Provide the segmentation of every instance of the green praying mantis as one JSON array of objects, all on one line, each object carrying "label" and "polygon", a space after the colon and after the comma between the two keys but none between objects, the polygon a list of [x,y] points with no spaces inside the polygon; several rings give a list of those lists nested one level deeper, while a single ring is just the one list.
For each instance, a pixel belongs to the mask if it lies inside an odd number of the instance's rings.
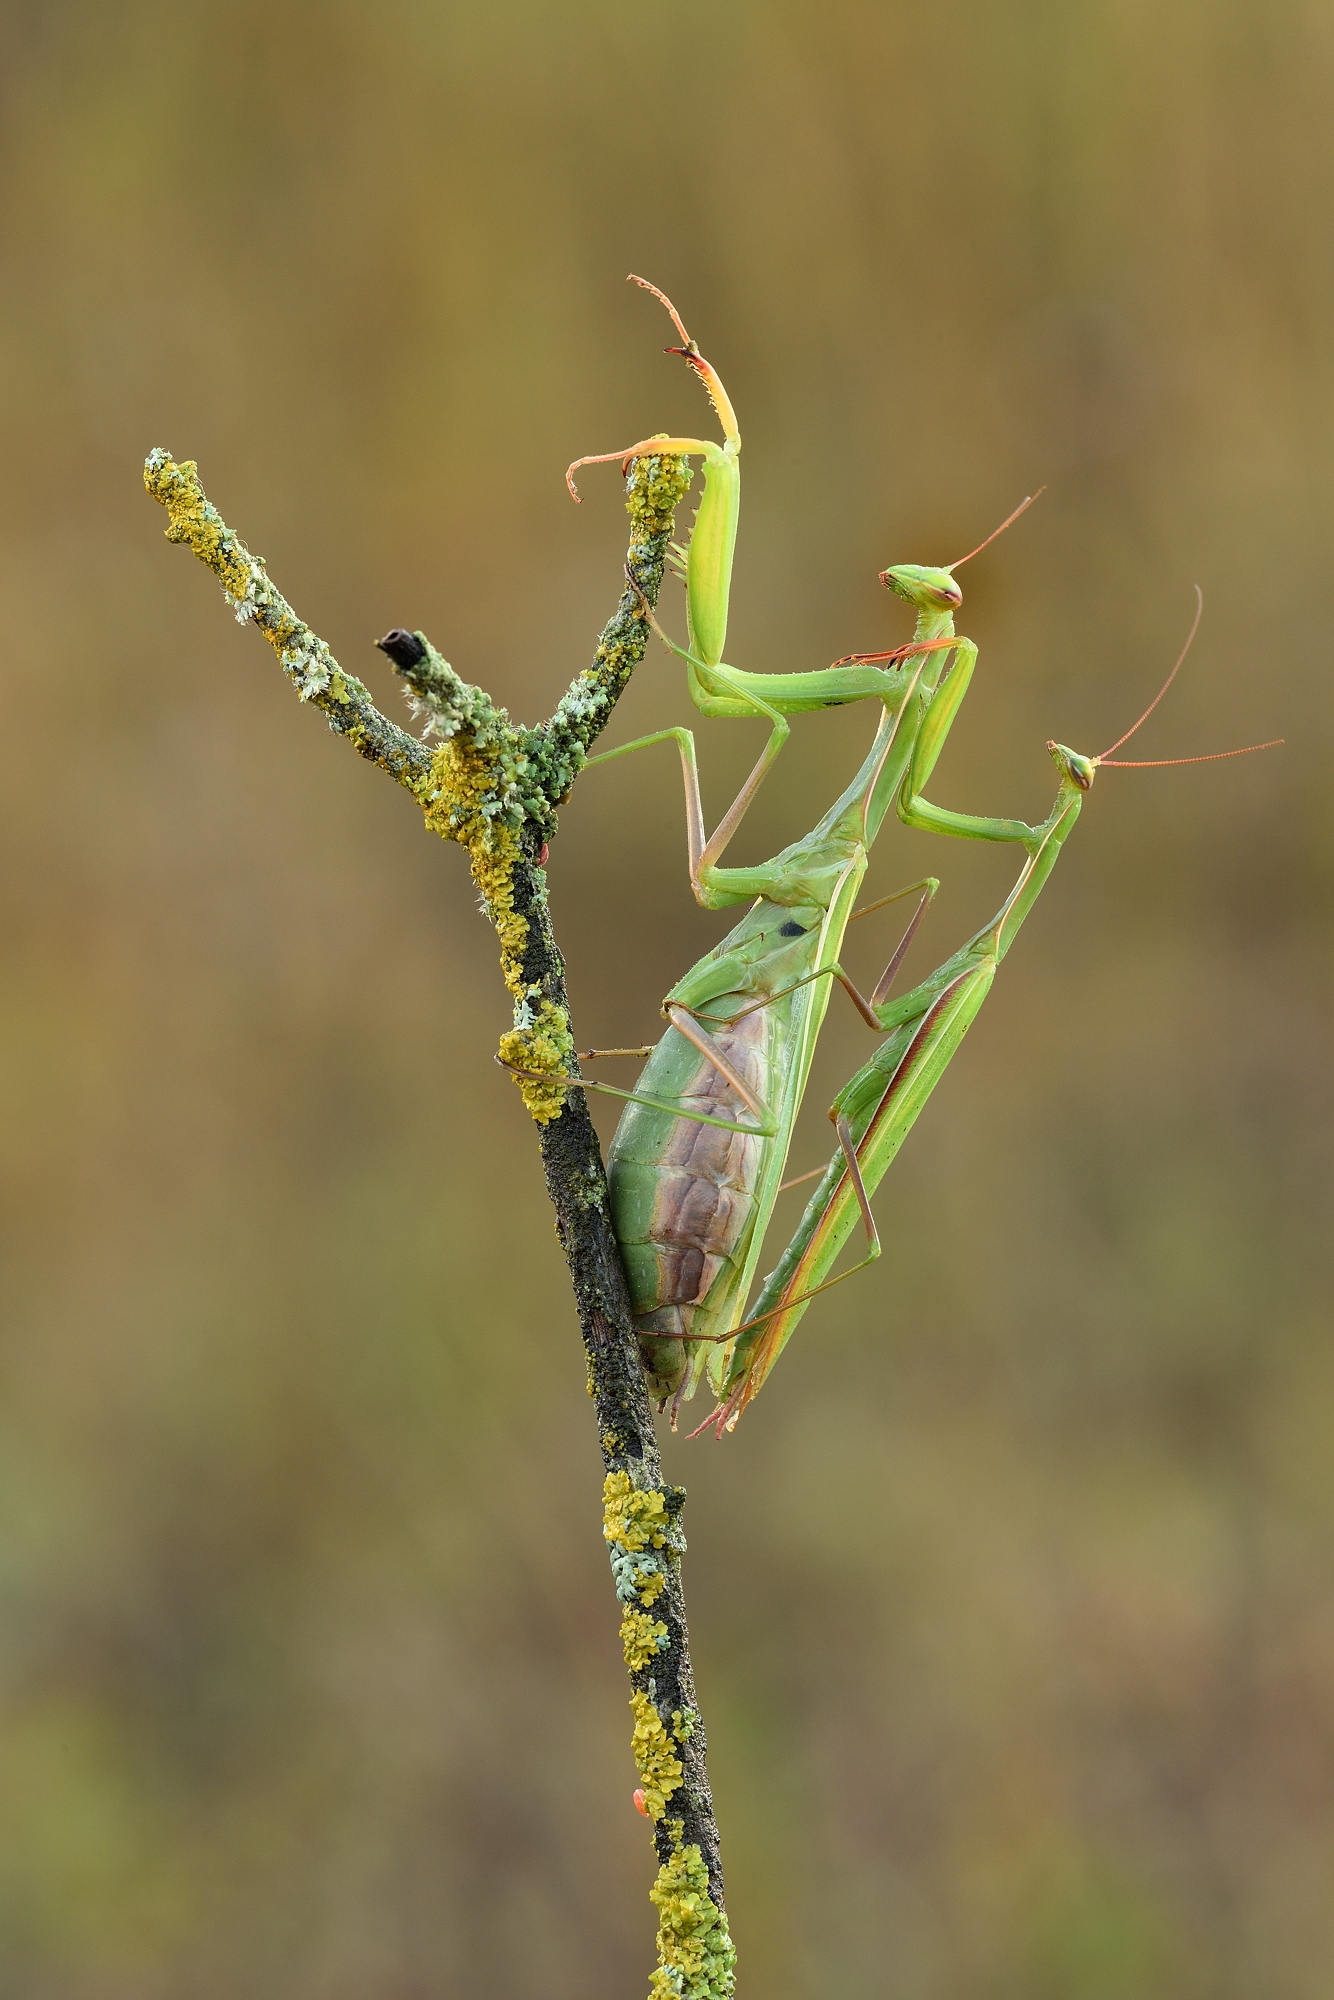
[{"label": "green praying mantis", "polygon": [[[693,733],[669,728],[588,760],[600,763],[670,739],[679,746],[685,787],[690,880],[697,899],[709,909],[751,904],[739,924],[674,987],[662,1005],[669,1027],[654,1049],[585,1051],[585,1056],[649,1056],[634,1092],[586,1079],[583,1084],[627,1101],[609,1153],[610,1198],[649,1386],[673,1417],[707,1372],[717,1403],[701,1428],[730,1429],[761,1385],[812,1298],[840,1280],[828,1274],[860,1216],[868,1246],[858,1270],[880,1254],[870,1198],[982,1005],[1000,962],[1048,878],[1101,762],[1049,743],[1061,777],[1054,808],[1040,825],[941,810],[922,795],[969,683],[978,649],[954,631],[958,566],[897,565],[881,578],[918,611],[913,640],[887,653],[852,655],[815,674],[747,674],[722,663],[739,497],[739,432],[729,398],[663,293],[636,279],[663,301],[682,337],[681,353],[704,382],[724,427],[725,444],[662,436],[574,462],[578,465],[672,451],[705,456],[705,488],[688,549],[679,552],[686,582],[689,643],[684,649],[653,628],[688,665],[691,696],[704,714],[765,716],[771,733],[758,761],[712,837],[705,835]],[[1025,866],[996,918],[910,993],[890,1001],[892,984],[937,883],[928,877],[855,912],[871,846],[892,804],[906,824],[960,837],[1023,845]],[[813,830],[766,863],[727,869],[719,861],[789,732],[788,715],[873,698],[883,712],[861,769]],[[839,1147],[749,1317],[746,1310],[800,1106],[834,979],[844,987],[867,1024],[886,1039],[830,1108]],[[918,907],[869,1000],[851,982],[839,959],[848,922],[917,892]]]}]

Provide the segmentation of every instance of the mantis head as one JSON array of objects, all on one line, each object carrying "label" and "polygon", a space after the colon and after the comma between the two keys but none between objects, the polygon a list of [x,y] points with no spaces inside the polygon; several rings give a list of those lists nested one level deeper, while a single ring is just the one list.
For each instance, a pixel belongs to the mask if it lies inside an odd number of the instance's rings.
[{"label": "mantis head", "polygon": [[1087,757],[1049,739],[1046,746],[1063,777],[1069,778],[1084,792],[1091,788],[1100,759]]},{"label": "mantis head", "polygon": [[911,564],[889,567],[880,573],[881,583],[898,594],[919,611],[938,612],[956,609],[962,602],[962,591],[947,569]]},{"label": "mantis head", "polygon": [[961,605],[962,593],[953,576],[953,571],[987,547],[1017,519],[1045,489],[1040,487],[1037,493],[1028,497],[987,538],[968,554],[943,568],[908,564],[889,567],[880,573],[880,582],[897,593],[921,612],[951,611]]},{"label": "mantis head", "polygon": [[1132,737],[1152,713],[1174,681],[1190,649],[1202,615],[1202,594],[1196,585],[1197,607],[1186,641],[1171,672],[1154,698],[1135,723],[1105,751],[1094,757],[1086,757],[1050,740],[1047,747],[1062,774],[1083,791],[1091,789],[1096,770],[1103,765],[1118,768],[1156,768],[1209,761],[1219,761],[1280,745],[1282,738],[1223,752],[1179,758],[1146,760],[1120,760],[1111,754]]}]

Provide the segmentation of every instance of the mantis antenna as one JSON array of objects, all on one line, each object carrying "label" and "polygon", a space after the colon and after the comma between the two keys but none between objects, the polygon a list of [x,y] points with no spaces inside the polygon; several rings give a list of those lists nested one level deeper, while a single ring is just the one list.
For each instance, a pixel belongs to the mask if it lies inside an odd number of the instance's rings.
[{"label": "mantis antenna", "polygon": [[993,542],[1028,509],[1046,489],[1045,485],[1038,488],[1034,494],[1027,496],[1017,508],[981,543],[968,554],[945,567],[947,573],[952,574],[955,569],[970,560]]},{"label": "mantis antenna", "polygon": [[1103,753],[1090,761],[1096,765],[1117,768],[1155,768],[1206,761],[1216,761],[1281,745],[1285,739],[1276,739],[1223,752],[1188,757],[1157,760],[1121,760],[1112,758],[1109,752],[1120,747],[1134,735],[1161,701],[1181,668],[1195,638],[1202,615],[1203,601],[1199,584],[1194,587],[1197,600],[1196,611],[1184,644],[1174,666],[1159,691],[1134,724]]}]

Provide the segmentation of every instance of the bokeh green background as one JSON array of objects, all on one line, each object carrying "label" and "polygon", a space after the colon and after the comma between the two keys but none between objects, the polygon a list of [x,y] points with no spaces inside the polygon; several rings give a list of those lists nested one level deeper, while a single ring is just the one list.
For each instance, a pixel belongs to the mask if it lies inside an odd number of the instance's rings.
[{"label": "bokeh green background", "polygon": [[[671,290],[741,411],[746,486],[729,656],[748,667],[809,667],[907,635],[874,575],[887,561],[951,559],[1044,480],[1042,504],[962,579],[982,664],[932,791],[942,804],[1038,817],[1053,792],[1047,735],[1093,752],[1126,727],[1173,659],[1201,583],[1207,615],[1188,670],[1138,742],[1147,758],[1286,736],[1282,752],[1193,770],[1107,773],[980,1021],[882,1193],[886,1260],[810,1316],[760,1401],[727,1443],[668,1441],[668,1471],[690,1486],[688,1590],[745,1995],[814,2000],[1325,2000],[1334,1963],[1334,1400],[1329,1243],[1330,531],[1334,481],[1334,12],[1326,0],[689,0],[665,9],[611,3],[10,0],[0,13],[4,960],[0,1986],[14,2000],[611,2000],[643,1990],[653,1922],[578,1337],[526,1117],[490,1057],[508,1010],[461,854],[426,837],[410,803],[307,712],[140,488],[149,446],[198,457],[208,490],[339,656],[401,713],[375,634],[420,623],[460,669],[536,720],[584,662],[619,589],[624,527],[614,469],[590,474],[582,512],[564,494],[566,460],[706,416],[631,268]],[[660,994],[724,928],[687,894],[677,772],[665,751],[587,776],[564,816],[549,875],[583,1042],[651,1038]],[[1014,859],[888,828],[873,865],[881,889],[935,868],[945,885],[915,954],[923,971],[1000,901]],[[804,721],[735,851],[759,857],[810,825],[860,757],[869,715]],[[828,1150],[823,1105],[865,1054],[865,1032],[835,1000],[794,1164]],[[681,671],[656,649],[614,720],[619,738],[687,715]],[[748,725],[704,723],[699,747],[715,813],[758,747]]]}]

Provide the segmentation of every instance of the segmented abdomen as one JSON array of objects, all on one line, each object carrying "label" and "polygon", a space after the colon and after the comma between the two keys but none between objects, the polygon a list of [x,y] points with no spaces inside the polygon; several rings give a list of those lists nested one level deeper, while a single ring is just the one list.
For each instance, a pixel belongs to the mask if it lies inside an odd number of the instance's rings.
[{"label": "segmented abdomen", "polygon": [[[630,1282],[632,1308],[640,1335],[692,1333],[698,1303],[706,1297],[730,1259],[741,1261],[755,1204],[754,1192],[767,1140],[632,1104],[627,1106],[609,1153],[609,1176],[613,1218]],[[752,1123],[754,1116],[724,1075],[672,1030],[651,1056],[637,1087],[643,1093],[681,1105],[681,1110]],[[721,1053],[757,1096],[768,1101],[771,1069],[767,1009],[759,1009],[730,1024],[704,1022]],[[665,1372],[670,1355],[659,1350]]]}]

